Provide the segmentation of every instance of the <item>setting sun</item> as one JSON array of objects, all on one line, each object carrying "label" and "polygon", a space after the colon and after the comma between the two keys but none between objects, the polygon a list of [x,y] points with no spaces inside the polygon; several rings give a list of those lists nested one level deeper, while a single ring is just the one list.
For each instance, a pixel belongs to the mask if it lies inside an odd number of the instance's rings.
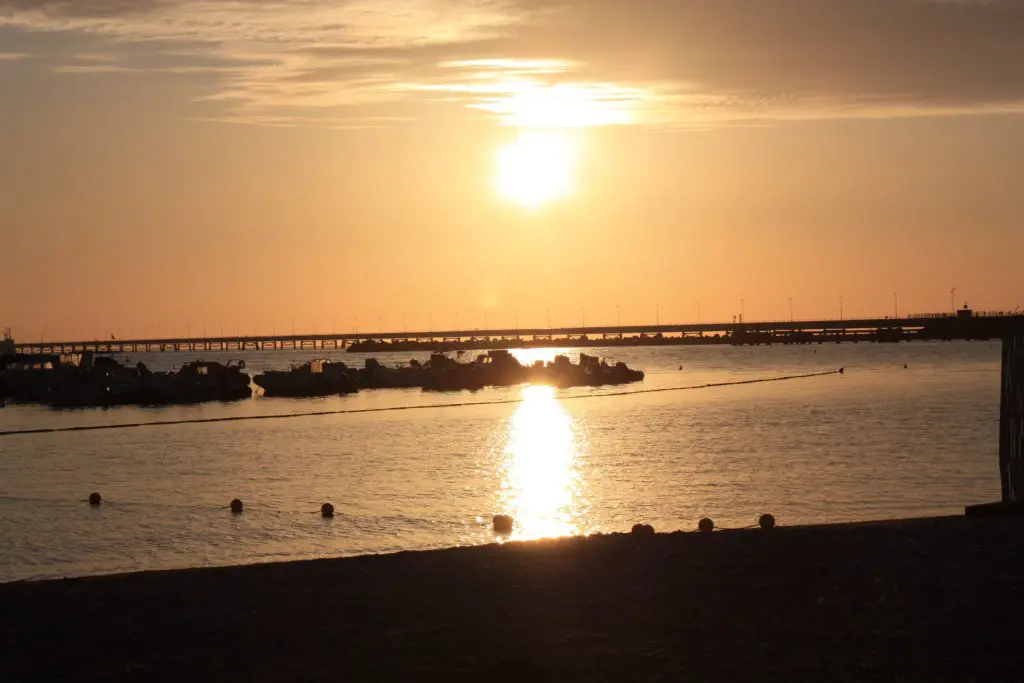
[{"label": "setting sun", "polygon": [[539,208],[559,198],[571,194],[574,189],[577,160],[577,148],[565,133],[554,131],[534,132],[523,132],[516,140],[499,150],[497,158],[497,188],[502,197],[528,208]]}]

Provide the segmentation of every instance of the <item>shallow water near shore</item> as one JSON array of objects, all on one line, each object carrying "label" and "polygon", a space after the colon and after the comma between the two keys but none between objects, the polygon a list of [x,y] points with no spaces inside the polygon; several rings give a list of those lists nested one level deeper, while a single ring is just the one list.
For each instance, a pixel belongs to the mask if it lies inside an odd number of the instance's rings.
[{"label": "shallow water near shore", "polygon": [[[102,431],[0,437],[0,581],[358,554],[492,542],[491,515],[508,512],[518,521],[513,539],[623,530],[643,520],[659,530],[692,529],[705,514],[722,527],[747,526],[769,511],[784,525],[959,513],[967,503],[998,499],[999,343],[974,342],[870,345],[620,348],[587,351],[646,371],[645,382],[624,387],[555,389],[518,387],[446,394],[389,389],[321,399],[253,399],[232,403],[177,407],[60,411],[28,406],[8,406],[0,412],[0,431],[22,429],[458,404],[473,405]],[[243,353],[250,373],[318,356],[360,365],[366,355],[337,352],[268,351]],[[843,368],[844,375],[652,393],[614,394],[813,373]],[[130,355],[158,370],[194,359],[195,354]],[[551,349],[516,352],[523,361],[554,357]],[[320,519],[318,507],[329,500],[338,509],[334,520]],[[91,509],[84,501],[92,490],[103,493],[105,505]],[[232,516],[226,506],[235,496],[245,502],[245,513]],[[392,364],[426,354],[374,355]],[[222,360],[239,354],[205,354],[206,360]]]}]

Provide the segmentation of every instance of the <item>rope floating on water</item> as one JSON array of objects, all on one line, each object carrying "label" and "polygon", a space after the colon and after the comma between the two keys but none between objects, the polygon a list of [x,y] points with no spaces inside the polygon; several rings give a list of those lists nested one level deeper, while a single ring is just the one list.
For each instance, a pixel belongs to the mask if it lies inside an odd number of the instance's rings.
[{"label": "rope floating on water", "polygon": [[[487,401],[415,405],[278,414],[206,418],[66,427],[0,431],[0,437],[23,435],[111,430],[150,427],[269,420],[371,413],[499,405],[510,405],[522,403],[524,398]],[[813,378],[841,374],[843,369],[812,373],[701,384],[697,385],[590,394],[560,397],[560,401],[617,397],[704,389]]]}]

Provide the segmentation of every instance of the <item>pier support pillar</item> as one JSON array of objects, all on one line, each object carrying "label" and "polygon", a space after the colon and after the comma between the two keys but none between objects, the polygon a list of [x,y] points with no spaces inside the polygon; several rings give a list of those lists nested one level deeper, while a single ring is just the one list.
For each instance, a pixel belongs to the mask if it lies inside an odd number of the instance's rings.
[{"label": "pier support pillar", "polygon": [[999,455],[1002,489],[1002,499],[1004,503],[1024,504],[1024,330],[1003,340],[1002,355]]},{"label": "pier support pillar", "polygon": [[1016,330],[1009,336],[1003,338],[1002,351],[999,446],[999,466],[1001,481],[1001,500],[998,502],[966,506],[966,516],[983,517],[1024,517],[1024,330]]}]

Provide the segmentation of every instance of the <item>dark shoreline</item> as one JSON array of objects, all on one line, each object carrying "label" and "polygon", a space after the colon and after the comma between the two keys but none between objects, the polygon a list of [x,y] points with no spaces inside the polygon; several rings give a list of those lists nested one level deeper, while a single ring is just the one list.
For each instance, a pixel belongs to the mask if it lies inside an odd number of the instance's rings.
[{"label": "dark shoreline", "polygon": [[218,680],[279,681],[303,680],[586,681],[614,680],[775,681],[1012,681],[1024,677],[1024,525],[1019,520],[950,518],[702,534],[664,534],[649,538],[615,535],[350,558],[0,584],[0,681]]}]

